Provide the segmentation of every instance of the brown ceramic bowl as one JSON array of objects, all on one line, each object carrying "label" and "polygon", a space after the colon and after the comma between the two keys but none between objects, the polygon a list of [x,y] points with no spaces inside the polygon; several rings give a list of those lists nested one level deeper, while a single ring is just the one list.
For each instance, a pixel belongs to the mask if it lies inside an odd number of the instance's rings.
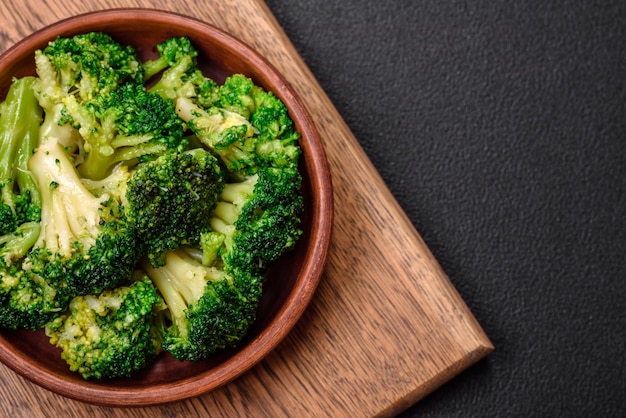
[{"label": "brown ceramic bowl", "polygon": [[194,363],[178,361],[163,353],[153,366],[131,378],[106,381],[85,381],[77,374],[70,372],[57,349],[50,344],[42,332],[0,330],[0,361],[25,378],[56,393],[82,401],[111,406],[146,406],[189,398],[208,392],[236,378],[262,360],[288,334],[309,303],[320,279],[328,250],[332,223],[332,194],[329,170],[320,138],[306,109],[284,78],[260,55],[240,41],[210,25],[191,18],[160,11],[139,9],[116,9],[72,17],[45,28],[24,39],[0,56],[0,99],[4,99],[12,76],[35,75],[33,53],[58,35],[66,36],[93,31],[104,31],[120,42],[133,45],[144,60],[156,56],[154,45],[170,36],[188,36],[200,51],[199,61],[205,74],[220,82],[228,74],[243,73],[265,88],[272,91],[285,102],[302,138],[303,159],[301,165],[305,203],[305,213],[302,220],[304,233],[295,249],[276,263],[267,280],[257,322],[236,349],[228,350],[208,360]]}]

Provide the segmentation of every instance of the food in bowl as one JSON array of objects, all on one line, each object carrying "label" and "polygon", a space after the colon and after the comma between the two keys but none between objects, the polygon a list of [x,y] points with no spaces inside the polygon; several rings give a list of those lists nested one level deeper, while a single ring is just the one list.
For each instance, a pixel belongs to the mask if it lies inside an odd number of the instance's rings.
[{"label": "food in bowl", "polygon": [[104,32],[90,32],[57,38],[35,53],[36,75],[14,78],[1,110],[2,202],[0,209],[2,241],[0,249],[0,325],[8,329],[44,329],[51,343],[57,346],[70,368],[86,379],[129,377],[152,364],[162,350],[182,361],[199,361],[240,342],[255,321],[267,271],[278,258],[295,246],[302,232],[300,224],[304,206],[298,162],[301,155],[299,135],[283,101],[242,74],[229,74],[221,84],[206,76],[196,63],[198,52],[187,36],[171,37],[157,44],[158,57],[142,61],[132,47],[118,42]]}]

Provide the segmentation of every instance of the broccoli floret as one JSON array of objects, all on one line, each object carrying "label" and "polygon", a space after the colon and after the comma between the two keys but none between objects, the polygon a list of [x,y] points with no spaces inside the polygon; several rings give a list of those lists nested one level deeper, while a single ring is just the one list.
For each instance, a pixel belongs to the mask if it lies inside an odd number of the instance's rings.
[{"label": "broccoli floret", "polygon": [[105,289],[115,287],[129,279],[133,269],[142,254],[142,248],[133,225],[129,222],[120,202],[107,193],[96,196],[89,191],[81,181],[76,170],[66,152],[52,137],[40,145],[29,161],[29,166],[40,191],[42,199],[41,230],[36,242],[27,257],[31,270],[48,280],[66,279],[73,295],[97,293]]},{"label": "broccoli floret", "polygon": [[33,76],[14,80],[5,99],[0,106],[0,184],[1,188],[0,219],[2,226],[0,234],[0,326],[13,329],[20,328],[37,329],[59,312],[67,301],[65,294],[66,284],[63,279],[53,283],[30,271],[24,259],[39,237],[41,208],[40,194],[37,186],[28,168],[27,162],[37,144],[38,129],[42,119],[42,113],[32,90],[34,80]]},{"label": "broccoli floret", "polygon": [[[174,100],[180,97],[185,97],[202,106],[209,106],[217,100],[218,85],[212,79],[205,77],[197,65],[198,52],[187,37],[172,37],[158,44],[156,48],[159,55],[157,59],[145,61],[142,65],[144,69],[144,77],[148,82],[154,82],[149,90],[166,98]],[[152,79],[158,72],[163,72],[155,83]]]},{"label": "broccoli floret", "polygon": [[41,139],[51,136],[56,137],[64,146],[75,151],[78,147],[79,135],[72,127],[66,114],[64,101],[70,96],[81,105],[86,105],[97,97],[108,93],[122,84],[129,82],[139,84],[143,83],[143,72],[135,50],[129,46],[120,44],[107,34],[95,32],[66,37],[58,37],[44,48],[35,52],[35,60],[37,76],[34,89],[39,102],[45,111],[45,119],[40,132]]},{"label": "broccoli floret", "polygon": [[200,257],[181,249],[165,253],[165,264],[157,269],[146,262],[141,265],[157,287],[167,307],[164,313],[169,324],[164,333],[162,347],[177,359],[194,361],[206,358],[218,351],[233,346],[242,339],[255,319],[261,293],[262,277],[242,274],[237,270],[229,271],[223,268],[203,265]]},{"label": "broccoli floret", "polygon": [[242,74],[234,74],[226,78],[219,91],[219,106],[223,108],[237,113],[248,119],[255,113],[258,107],[258,102],[265,93],[263,89],[255,84],[251,79]]},{"label": "broccoli floret", "polygon": [[232,172],[239,172],[256,166],[255,155],[256,143],[252,126],[247,119],[237,113],[214,107],[205,110],[186,98],[179,98],[176,103],[176,111],[181,118],[186,121],[188,127],[204,145],[217,154],[223,162],[228,170]]},{"label": "broccoli floret", "polygon": [[143,83],[143,72],[135,50],[130,46],[120,44],[107,34],[98,32],[92,32],[68,37],[58,37],[43,49],[35,51],[35,62],[39,80],[36,89],[45,109],[57,103],[63,98],[70,95],[75,96],[79,102],[87,102],[99,95],[105,94],[120,85],[130,80],[139,83]]},{"label": "broccoli floret", "polygon": [[[226,183],[210,222],[212,233],[222,234],[224,238],[220,254],[225,263],[230,266],[236,266],[251,274],[263,274],[269,265],[285,252],[293,247],[302,233],[300,227],[303,199],[300,192],[301,176],[296,168],[261,168],[255,174],[248,177],[243,181],[235,183]],[[206,242],[215,242],[215,238],[204,240],[206,253],[213,246]]]},{"label": "broccoli floret", "polygon": [[36,52],[35,57],[38,77],[34,87],[39,102],[45,111],[45,119],[39,134],[41,143],[49,137],[55,137],[60,144],[73,154],[81,176],[96,180],[106,177],[118,163],[135,164],[139,158],[159,154],[170,148],[186,148],[186,142],[183,137],[183,123],[176,117],[171,102],[156,94],[149,94],[144,85],[144,72],[133,47],[119,44],[106,34],[94,32],[70,37],[59,37],[44,49]]},{"label": "broccoli floret", "polygon": [[292,120],[284,103],[271,92],[265,90],[254,84],[251,79],[241,74],[235,74],[227,77],[219,92],[219,106],[223,108],[240,114],[249,120],[258,135],[256,151],[261,165],[286,166],[296,164],[300,154],[300,148],[296,145],[300,137],[295,128]]},{"label": "broccoli floret", "polygon": [[148,92],[143,85],[127,83],[105,94],[98,96],[87,105],[82,105],[72,96],[68,96],[63,99],[68,120],[77,128],[83,140],[84,161],[78,165],[79,172],[83,177],[98,180],[110,174],[114,167],[120,163],[135,165],[142,157],[159,155],[169,150],[183,150],[188,146],[183,134],[183,123],[176,115],[173,104],[157,94]]},{"label": "broccoli floret", "polygon": [[27,264],[14,263],[8,264],[0,258],[0,327],[11,329],[16,329],[20,328],[34,330],[42,327],[46,323],[61,313],[67,307],[71,293],[64,278],[48,279],[41,276],[31,270]]},{"label": "broccoli floret", "polygon": [[195,245],[202,230],[206,228],[224,184],[224,174],[216,157],[202,149],[194,149],[180,153],[172,153],[166,154],[152,161],[139,164],[128,182],[126,195],[128,212],[145,246],[150,262],[156,266],[162,264],[162,256],[166,251],[175,249],[183,245]]},{"label": "broccoli floret", "polygon": [[157,44],[156,47],[158,57],[152,60],[147,60],[142,63],[145,80],[149,81],[154,76],[163,70],[179,66],[183,69],[181,73],[185,73],[190,68],[194,68],[196,64],[196,60],[199,52],[193,47],[188,37],[171,37]]},{"label": "broccoli floret", "polygon": [[254,85],[251,79],[241,74],[234,74],[226,79],[219,92],[220,99],[219,104],[222,108],[241,114],[249,120],[256,133],[256,152],[257,164],[261,166],[296,166],[301,151],[297,143],[300,137],[294,126],[293,122],[284,103],[271,92]]},{"label": "broccoli floret", "polygon": [[28,222],[38,222],[40,217],[40,203],[38,190],[27,167],[27,161],[37,144],[39,126],[42,120],[42,110],[38,104],[32,89],[35,78],[31,77],[14,78],[5,99],[0,105],[0,235],[11,234],[22,224]]},{"label": "broccoli floret", "polygon": [[230,171],[246,174],[252,174],[260,167],[292,167],[297,166],[301,151],[298,142],[300,137],[295,128],[284,103],[274,95],[253,84],[251,79],[239,74],[228,77],[219,90],[219,101],[216,105],[205,108],[184,97],[177,98],[176,111],[202,143],[220,156]]},{"label": "broccoli floret", "polygon": [[151,281],[142,275],[127,286],[123,286],[94,295],[79,296],[71,299],[69,311],[46,324],[45,332],[52,344],[62,349],[62,357],[73,371],[79,372],[84,379],[104,379],[120,377],[129,377],[135,372],[144,368],[153,363],[161,349],[160,335],[153,327],[153,319],[162,305],[162,301]]}]

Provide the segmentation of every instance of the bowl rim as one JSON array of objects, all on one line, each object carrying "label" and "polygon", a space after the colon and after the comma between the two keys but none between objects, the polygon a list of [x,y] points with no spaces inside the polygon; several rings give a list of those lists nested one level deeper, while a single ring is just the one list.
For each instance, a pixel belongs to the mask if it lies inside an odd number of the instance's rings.
[{"label": "bowl rim", "polygon": [[297,281],[289,299],[296,297],[304,303],[284,305],[269,324],[253,340],[218,366],[194,376],[172,383],[161,383],[147,389],[127,387],[109,389],[105,386],[92,384],[88,381],[75,382],[64,379],[62,374],[50,372],[42,376],[39,368],[27,362],[22,361],[16,353],[6,348],[11,343],[0,332],[0,361],[19,375],[36,384],[55,393],[80,401],[104,406],[127,407],[149,406],[192,398],[210,392],[240,376],[262,360],[287,336],[293,326],[280,325],[286,322],[295,325],[309,304],[321,279],[329,250],[333,221],[333,194],[329,165],[320,135],[308,110],[284,76],[265,58],[252,47],[237,37],[201,19],[166,10],[131,7],[122,7],[88,12],[61,19],[28,35],[0,54],[0,72],[5,71],[6,63],[12,61],[28,51],[32,52],[39,45],[44,45],[58,35],[79,33],[70,26],[81,20],[83,28],[89,27],[103,18],[120,21],[148,20],[208,33],[220,43],[235,46],[246,54],[246,58],[264,74],[271,74],[272,80],[276,81],[290,112],[296,111],[303,119],[300,130],[301,138],[306,138],[310,156],[307,162],[318,175],[309,177],[312,192],[313,212],[310,216],[317,222],[312,227],[307,251],[310,255],[300,269],[309,280]]}]

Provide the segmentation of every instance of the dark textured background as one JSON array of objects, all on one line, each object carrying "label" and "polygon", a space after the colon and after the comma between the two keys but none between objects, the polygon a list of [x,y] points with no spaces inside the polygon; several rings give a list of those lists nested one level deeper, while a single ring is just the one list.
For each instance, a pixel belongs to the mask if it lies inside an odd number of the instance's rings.
[{"label": "dark textured background", "polygon": [[402,417],[626,417],[626,269],[625,260],[626,224],[626,1],[539,1],[267,0],[269,6],[477,318],[496,346],[495,352],[404,413]]}]

